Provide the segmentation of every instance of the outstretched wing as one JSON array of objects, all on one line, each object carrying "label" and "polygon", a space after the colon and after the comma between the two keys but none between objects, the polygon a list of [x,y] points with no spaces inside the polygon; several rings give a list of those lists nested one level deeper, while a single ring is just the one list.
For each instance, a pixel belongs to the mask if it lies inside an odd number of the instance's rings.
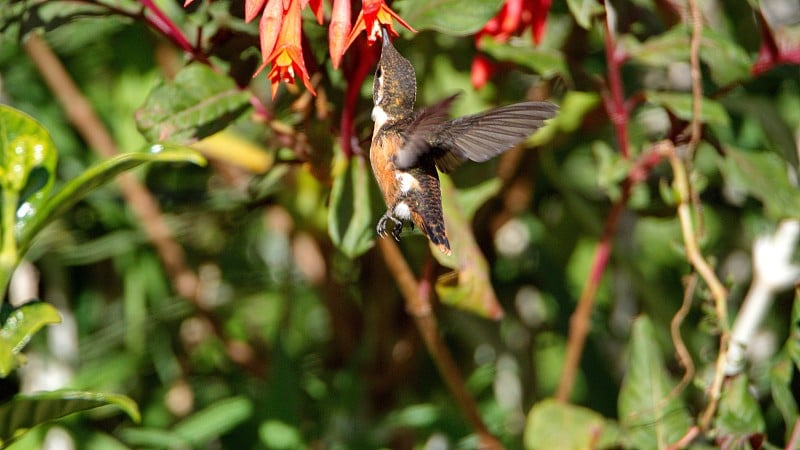
[{"label": "outstretched wing", "polygon": [[[398,168],[412,167],[422,155],[429,154],[433,157],[438,168],[444,172],[450,172],[467,159],[478,162],[483,162],[504,152],[517,145],[544,125],[545,120],[554,117],[559,107],[549,102],[524,102],[497,108],[484,112],[459,118],[449,121],[442,121],[440,111],[431,114],[431,119],[426,119],[426,133],[419,133],[414,139],[408,139],[407,143],[398,155]],[[452,97],[444,101],[452,101]]]},{"label": "outstretched wing", "polygon": [[431,151],[431,140],[445,125],[449,119],[449,110],[451,105],[460,94],[457,93],[428,108],[421,110],[406,124],[403,134],[405,138],[405,143],[395,156],[395,163],[397,167],[404,170],[415,166],[419,158]]}]

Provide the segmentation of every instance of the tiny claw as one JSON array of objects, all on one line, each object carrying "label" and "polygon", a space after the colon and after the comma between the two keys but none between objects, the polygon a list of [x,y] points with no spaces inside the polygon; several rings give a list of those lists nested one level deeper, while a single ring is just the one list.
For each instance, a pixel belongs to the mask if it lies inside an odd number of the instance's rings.
[{"label": "tiny claw", "polygon": [[[400,238],[400,234],[403,226],[403,222],[392,216],[387,213],[385,213],[378,222],[376,229],[377,232],[380,237],[387,237],[390,233],[395,240],[399,242]],[[387,222],[391,221],[393,225],[391,232],[387,230]]]}]

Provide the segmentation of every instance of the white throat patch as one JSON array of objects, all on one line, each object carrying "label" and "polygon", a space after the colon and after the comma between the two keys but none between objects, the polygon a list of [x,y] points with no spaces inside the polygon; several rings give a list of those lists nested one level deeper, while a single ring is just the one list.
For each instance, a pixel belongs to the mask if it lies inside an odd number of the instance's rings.
[{"label": "white throat patch", "polygon": [[381,129],[388,119],[387,115],[383,108],[377,105],[375,105],[371,113],[371,117],[375,124],[375,130]]}]

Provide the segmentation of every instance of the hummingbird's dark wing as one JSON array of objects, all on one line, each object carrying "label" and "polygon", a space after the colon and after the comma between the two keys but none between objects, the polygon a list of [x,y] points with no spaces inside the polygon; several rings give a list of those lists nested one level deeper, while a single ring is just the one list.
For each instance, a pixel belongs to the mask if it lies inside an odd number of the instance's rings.
[{"label": "hummingbird's dark wing", "polygon": [[404,126],[403,134],[405,141],[403,146],[395,156],[395,165],[400,169],[405,170],[416,166],[420,157],[427,154],[431,151],[431,139],[445,124],[450,119],[449,110],[451,105],[460,94],[457,93],[432,106],[417,112]]},{"label": "hummingbird's dark wing", "polygon": [[543,126],[545,120],[554,117],[559,107],[549,102],[524,102],[497,108],[484,112],[447,121],[435,120],[440,118],[439,113],[431,113],[433,117],[429,119],[419,118],[415,120],[427,122],[436,122],[426,126],[425,133],[415,133],[416,137],[407,141],[398,158],[409,167],[413,166],[421,156],[427,154],[433,158],[438,168],[444,172],[450,172],[467,159],[478,162],[486,161],[512,148]]}]

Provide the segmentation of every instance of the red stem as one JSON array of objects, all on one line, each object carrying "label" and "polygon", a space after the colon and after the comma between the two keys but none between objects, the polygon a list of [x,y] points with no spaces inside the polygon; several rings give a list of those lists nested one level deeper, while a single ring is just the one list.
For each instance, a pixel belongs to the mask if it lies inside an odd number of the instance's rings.
[{"label": "red stem", "polygon": [[621,154],[626,160],[630,155],[627,127],[629,116],[625,102],[623,85],[620,70],[620,66],[627,58],[623,50],[618,48],[613,37],[613,31],[610,26],[607,16],[603,21],[604,29],[605,50],[608,68],[608,84],[610,91],[610,99],[608,94],[604,95],[604,105],[615,130]]},{"label": "red stem", "polygon": [[192,54],[194,58],[206,64],[211,64],[206,55],[196,49],[188,40],[181,29],[151,0],[141,0],[143,5],[153,16],[143,15],[148,24],[158,31],[186,52]]},{"label": "red stem", "polygon": [[355,60],[355,67],[351,64],[346,72],[345,77],[349,80],[345,94],[345,99],[340,126],[340,141],[342,150],[345,156],[349,158],[353,155],[354,117],[357,109],[362,85],[367,76],[371,71],[377,58],[377,54],[372,48],[368,47],[365,40],[360,40],[358,51],[358,56]]}]

